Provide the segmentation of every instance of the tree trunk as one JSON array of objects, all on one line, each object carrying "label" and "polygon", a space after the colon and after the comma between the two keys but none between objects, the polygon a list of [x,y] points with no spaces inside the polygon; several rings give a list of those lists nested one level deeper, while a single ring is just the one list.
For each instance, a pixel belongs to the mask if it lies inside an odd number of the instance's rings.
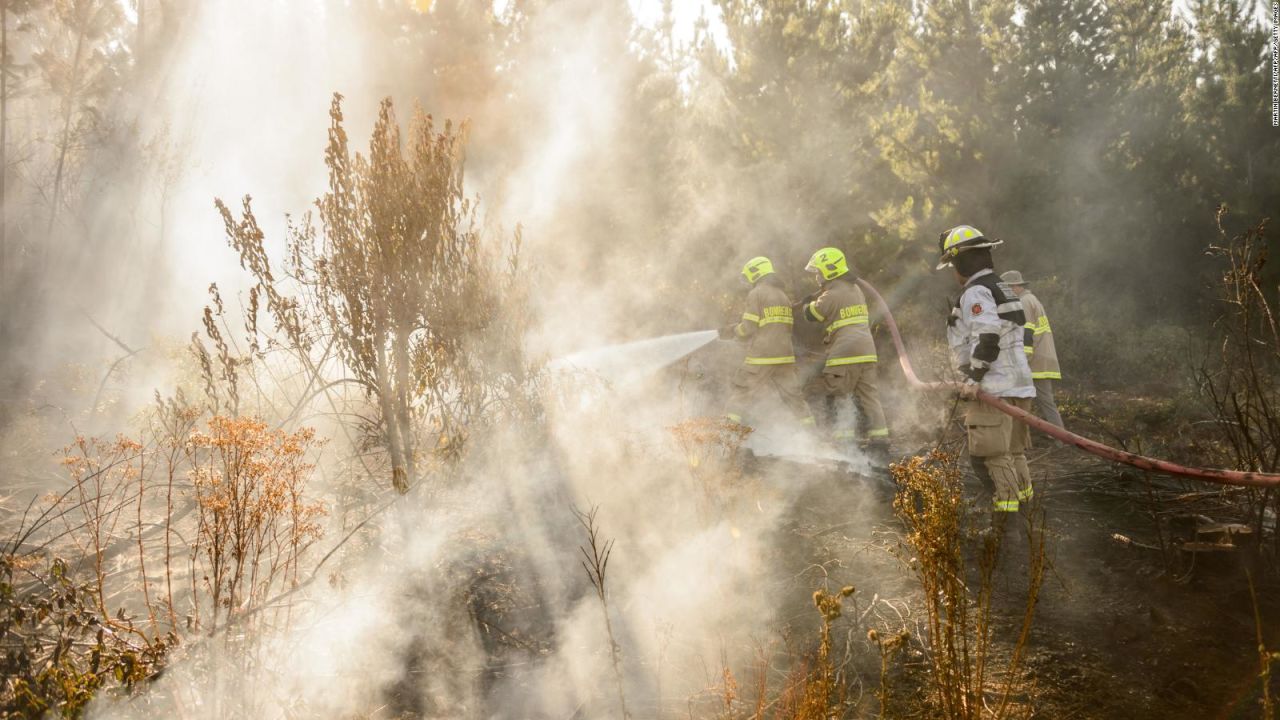
[{"label": "tree trunk", "polygon": [[408,350],[409,332],[402,326],[393,340],[393,355],[396,384],[395,389],[397,420],[402,432],[402,446],[403,460],[409,481],[415,479],[415,463],[414,458],[415,446],[410,408],[410,397],[412,381],[410,370],[410,359]]},{"label": "tree trunk", "polygon": [[[377,351],[375,375],[379,405],[385,427],[385,432],[393,473],[393,486],[401,495],[407,492],[410,480],[404,460],[399,413],[395,409],[394,392],[390,378],[385,346],[380,346]],[[375,333],[376,338],[386,337],[381,333]]]},{"label": "tree trunk", "polygon": [[9,292],[7,258],[8,243],[7,232],[7,188],[6,184],[7,176],[8,84],[8,31],[8,0],[0,0],[0,303],[6,310],[0,312],[0,343],[7,343],[8,297]]},{"label": "tree trunk", "polygon": [[61,200],[62,184],[64,176],[66,160],[71,140],[71,128],[77,91],[77,82],[85,36],[83,28],[78,28],[76,46],[70,76],[72,80],[66,95],[63,99],[63,128],[60,141],[59,154],[55,174],[50,211],[48,220],[40,270],[40,277],[47,277],[48,268],[54,229]]},{"label": "tree trunk", "polygon": [[145,18],[146,0],[136,0],[136,11],[137,15],[136,34],[137,41],[134,52],[135,62],[140,65],[143,61],[145,41]]}]

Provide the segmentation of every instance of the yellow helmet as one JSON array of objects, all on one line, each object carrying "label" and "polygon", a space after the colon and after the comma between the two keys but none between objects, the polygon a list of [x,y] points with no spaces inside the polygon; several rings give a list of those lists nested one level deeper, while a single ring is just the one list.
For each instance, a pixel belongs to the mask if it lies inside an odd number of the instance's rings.
[{"label": "yellow helmet", "polygon": [[940,261],[936,269],[940,270],[952,264],[952,259],[962,251],[980,248],[989,248],[1003,243],[999,240],[993,240],[985,237],[981,231],[969,225],[958,225],[944,232],[939,235],[939,247],[941,255]]},{"label": "yellow helmet", "polygon": [[812,255],[805,269],[810,272],[820,272],[824,280],[831,280],[844,275],[848,272],[848,264],[845,256],[839,249],[828,247],[819,250]]},{"label": "yellow helmet", "polygon": [[742,274],[749,284],[753,284],[761,278],[774,272],[773,264],[767,257],[761,256],[753,258],[746,263],[742,270]]}]

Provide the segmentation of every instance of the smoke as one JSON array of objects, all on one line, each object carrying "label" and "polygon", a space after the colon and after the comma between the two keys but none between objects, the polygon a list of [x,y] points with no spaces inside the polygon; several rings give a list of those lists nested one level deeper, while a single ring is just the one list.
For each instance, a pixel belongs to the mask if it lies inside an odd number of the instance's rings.
[{"label": "smoke", "polygon": [[[835,452],[792,425],[763,425],[747,444],[756,454],[797,460],[724,474],[738,485],[717,486],[719,474],[701,472],[671,429],[689,417],[718,415],[722,399],[710,379],[727,377],[740,358],[726,348],[691,359],[682,383],[659,371],[711,340],[702,330],[675,337],[669,347],[629,346],[569,356],[614,381],[605,388],[567,378],[548,388],[546,427],[508,427],[484,443],[447,481],[417,490],[374,518],[375,530],[344,546],[318,580],[293,594],[290,621],[243,640],[232,631],[189,639],[183,658],[135,699],[99,697],[91,717],[354,715],[388,704],[429,716],[552,717],[614,713],[609,648],[620,646],[623,691],[643,711],[705,692],[726,666],[742,668],[755,658],[753,643],[792,623],[805,633],[813,618],[779,617],[779,607],[805,602],[814,584],[854,579],[801,577],[778,558],[810,480],[796,469],[835,459],[866,470],[864,458]],[[793,266],[822,222],[801,215],[774,192],[795,174],[762,163],[741,176],[721,174],[715,156],[691,150],[686,169],[706,182],[685,208],[665,208],[648,144],[626,146],[653,117],[635,114],[653,67],[629,53],[631,18],[622,4],[576,0],[547,4],[513,32],[503,65],[468,60],[466,39],[435,36],[410,9],[386,7],[367,16],[339,2],[229,0],[198,4],[146,103],[139,132],[178,168],[146,170],[153,205],[162,211],[152,283],[131,284],[103,322],[130,335],[163,339],[174,349],[197,324],[212,281],[232,303],[242,303],[246,280],[225,240],[211,200],[251,194],[276,258],[283,254],[286,222],[326,189],[322,155],[331,93],[342,92],[352,139],[365,138],[380,98],[394,95],[403,121],[414,98],[439,117],[470,118],[472,135],[467,181],[493,227],[524,225],[524,266],[533,279],[529,353],[549,358],[661,333],[714,326],[732,311],[715,303],[742,260],[779,238]],[[171,367],[180,350],[161,353],[110,384],[124,409],[104,424],[133,413],[154,389],[190,384],[190,359]],[[607,587],[613,636],[577,559],[585,537],[572,510],[598,507],[602,535],[614,542]],[[333,457],[356,449],[343,446],[321,461],[319,488],[336,494],[343,467]],[[477,32],[497,21],[444,2],[440,9]],[[864,502],[850,502],[846,521],[869,529],[876,519]],[[346,535],[348,525],[334,516],[321,552]],[[710,239],[723,249],[701,264],[694,247]],[[665,108],[672,128],[683,127],[678,108]],[[485,624],[495,615],[517,623],[508,629]],[[339,438],[333,419],[320,419],[321,430]],[[495,651],[511,640],[524,654]],[[651,142],[672,142],[656,127]],[[728,110],[714,106],[700,122]]]},{"label": "smoke", "polygon": [[[228,635],[193,640],[187,657],[133,701],[98,700],[90,717],[130,717],[160,714],[217,717],[230,713],[277,718],[300,710],[316,716],[355,715],[386,704],[429,716],[566,717],[578,711],[598,717],[615,713],[608,649],[615,641],[621,649],[623,681],[634,710],[650,716],[660,691],[668,704],[698,695],[720,678],[722,664],[742,669],[755,659],[753,641],[775,636],[781,626],[778,609],[810,593],[777,558],[793,506],[806,485],[804,478],[767,471],[742,474],[739,487],[720,487],[698,477],[670,430],[674,423],[706,409],[711,397],[673,397],[666,379],[655,378],[585,404],[567,402],[551,416],[546,436],[533,436],[520,427],[490,438],[461,471],[467,482],[415,491],[380,517],[374,545],[345,554],[330,581],[309,587],[295,598],[289,625],[248,641],[249,666],[220,650]],[[571,512],[597,506],[602,536],[614,543],[607,576],[613,637],[606,634],[602,611],[582,572],[577,549],[587,538]],[[532,648],[526,653],[499,654],[493,647],[513,637]],[[871,523],[867,506],[850,502],[848,521]]]}]

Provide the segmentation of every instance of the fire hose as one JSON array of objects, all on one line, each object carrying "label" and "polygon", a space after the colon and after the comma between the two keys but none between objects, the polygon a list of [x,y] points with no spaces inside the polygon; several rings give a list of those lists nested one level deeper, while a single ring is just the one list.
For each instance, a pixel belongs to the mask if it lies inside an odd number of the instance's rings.
[{"label": "fire hose", "polygon": [[[1048,435],[1098,457],[1148,471],[1193,478],[1225,485],[1259,487],[1280,487],[1280,474],[1190,467],[1117,449],[1082,436],[1072,433],[983,391],[979,390],[976,396],[978,400]],[[881,308],[884,321],[890,332],[902,370],[910,385],[918,389],[930,391],[958,391],[962,383],[945,381],[931,382],[922,381],[915,373],[906,350],[902,337],[887,303],[874,287],[860,277],[857,282]]]}]

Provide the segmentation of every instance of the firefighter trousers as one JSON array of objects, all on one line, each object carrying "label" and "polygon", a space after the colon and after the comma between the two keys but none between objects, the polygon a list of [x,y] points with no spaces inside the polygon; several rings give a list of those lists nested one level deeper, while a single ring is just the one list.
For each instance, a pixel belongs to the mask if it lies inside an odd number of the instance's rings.
[{"label": "firefighter trousers", "polygon": [[837,440],[853,440],[858,436],[854,424],[857,415],[854,411],[855,402],[860,411],[865,438],[874,441],[888,441],[889,430],[878,392],[876,362],[825,367],[822,374],[823,387],[826,398],[827,421],[833,438]]},{"label": "firefighter trousers", "polygon": [[1034,405],[1036,414],[1045,420],[1061,428],[1065,425],[1057,408],[1053,388],[1053,380],[1046,378],[1034,379],[1034,386],[1036,390],[1036,396]]},{"label": "firefighter trousers", "polygon": [[744,423],[744,417],[750,405],[759,400],[765,391],[773,392],[802,424],[811,425],[815,422],[811,411],[803,396],[799,375],[793,363],[773,365],[758,365],[744,364],[737,369],[731,381],[731,394],[727,405],[726,418],[734,422]]},{"label": "firefighter trousers", "polygon": [[[1030,432],[1026,424],[976,400],[967,401],[965,409],[965,421],[971,463],[976,473],[992,491],[995,512],[1015,512],[1033,496],[1033,487],[1025,452],[1030,446]],[[1033,400],[1029,398],[1001,398],[1007,403],[1027,411],[1031,410]]]}]

